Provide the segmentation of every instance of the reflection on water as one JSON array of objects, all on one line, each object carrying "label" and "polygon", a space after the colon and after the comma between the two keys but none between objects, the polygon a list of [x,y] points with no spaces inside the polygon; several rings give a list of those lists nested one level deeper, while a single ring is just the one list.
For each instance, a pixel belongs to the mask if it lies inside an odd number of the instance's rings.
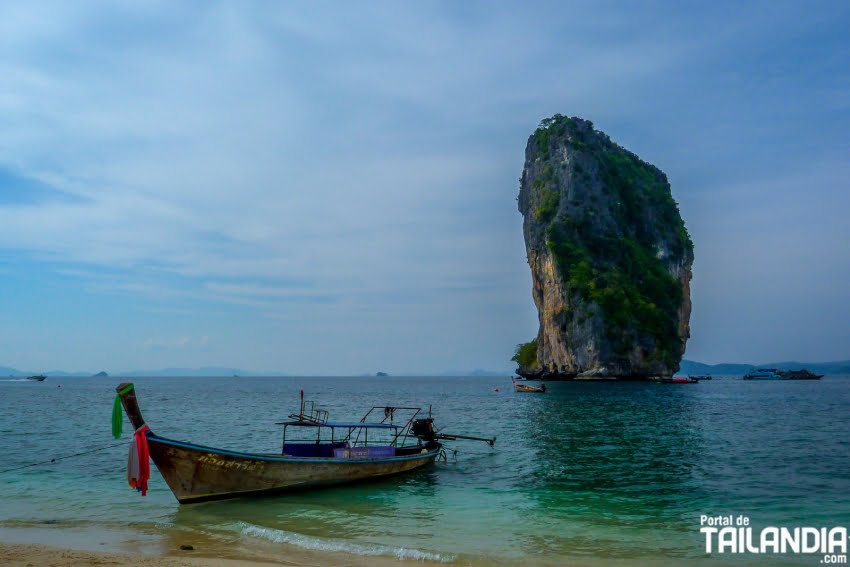
[{"label": "reflection on water", "polygon": [[[562,554],[621,557],[638,557],[645,554],[681,556],[681,540],[692,532],[692,510],[687,506],[698,487],[692,472],[701,458],[704,442],[694,424],[693,413],[699,411],[700,399],[694,389],[651,383],[586,383],[554,384],[547,400],[528,402],[524,436],[535,457],[526,461],[522,475],[528,495],[537,504],[528,510],[527,524],[549,528],[540,545]],[[540,521],[541,516],[559,520],[554,523]]]},{"label": "reflection on water", "polygon": [[[125,448],[120,447],[50,467],[28,469],[0,478],[0,529],[33,529],[51,520],[63,525],[127,527],[165,535],[167,547],[206,540],[245,549],[280,545],[412,558],[453,559],[455,563],[593,564],[593,557],[629,562],[700,560],[704,545],[698,530],[699,514],[748,514],[755,525],[850,525],[846,496],[850,491],[850,379],[834,378],[815,383],[795,382],[761,383],[722,379],[695,385],[640,383],[553,383],[545,396],[513,393],[506,378],[384,378],[234,379],[137,379],[140,404],[151,427],[161,435],[220,447],[263,452],[279,450],[282,431],[273,424],[298,408],[300,388],[331,412],[331,420],[357,419],[373,404],[433,406],[437,425],[447,432],[498,437],[495,449],[480,443],[452,443],[447,464],[368,484],[258,499],[244,499],[178,506],[159,475],[154,473],[148,498],[139,498],[124,483]],[[11,466],[110,442],[109,417],[116,379],[65,379],[60,390],[21,382],[0,384],[0,451]],[[780,559],[714,557],[709,564],[773,564]]]},{"label": "reflection on water", "polygon": [[330,491],[291,493],[275,497],[218,501],[179,507],[172,518],[175,531],[183,531],[176,537],[182,541],[186,532],[206,531],[223,542],[242,543],[245,536],[278,543],[294,544],[306,549],[351,552],[367,555],[381,555],[434,560],[438,561],[449,556],[402,546],[397,538],[383,540],[388,528],[401,519],[416,525],[423,535],[437,531],[438,514],[431,506],[409,506],[410,501],[428,502],[434,496],[435,470],[419,470],[398,478],[372,482],[359,486],[339,487]]},{"label": "reflection on water", "polygon": [[192,527],[242,522],[284,529],[298,527],[298,531],[308,535],[323,536],[331,534],[339,538],[351,538],[371,535],[375,527],[404,515],[427,530],[437,521],[434,509],[426,506],[414,507],[408,505],[411,500],[430,501],[434,496],[437,473],[428,469],[415,471],[393,479],[386,479],[355,486],[342,486],[330,490],[295,492],[269,497],[226,500],[177,507],[173,516],[174,525],[182,527]]}]

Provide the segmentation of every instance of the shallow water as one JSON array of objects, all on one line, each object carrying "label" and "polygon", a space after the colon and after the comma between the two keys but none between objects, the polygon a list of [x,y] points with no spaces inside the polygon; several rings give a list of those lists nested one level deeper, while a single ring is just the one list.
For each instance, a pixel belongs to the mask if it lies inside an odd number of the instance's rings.
[{"label": "shallow water", "polygon": [[[127,446],[0,475],[0,539],[37,539],[41,532],[89,534],[143,551],[159,552],[183,541],[212,541],[270,553],[289,547],[467,564],[471,563],[578,564],[677,564],[685,560],[715,564],[816,564],[820,556],[705,556],[699,515],[744,514],[757,526],[849,526],[850,518],[850,377],[828,377],[818,382],[748,382],[726,378],[694,385],[667,385],[651,383],[552,383],[546,395],[513,393],[507,378],[281,378],[146,378],[134,380],[147,423],[160,435],[226,448],[265,452],[280,448],[280,428],[273,424],[297,409],[300,388],[339,420],[358,418],[373,404],[433,406],[437,424],[449,432],[499,437],[494,450],[481,443],[452,443],[458,454],[436,467],[376,483],[260,499],[244,499],[179,506],[154,468],[148,496],[142,498],[124,482]],[[110,417],[116,379],[49,379],[43,383],[0,380],[0,470],[111,444]]]}]

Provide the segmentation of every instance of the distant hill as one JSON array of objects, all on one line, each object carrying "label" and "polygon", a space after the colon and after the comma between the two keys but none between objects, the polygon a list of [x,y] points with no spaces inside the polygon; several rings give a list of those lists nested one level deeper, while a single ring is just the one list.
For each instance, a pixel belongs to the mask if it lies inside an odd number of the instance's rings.
[{"label": "distant hill", "polygon": [[784,369],[798,369],[805,368],[813,372],[825,374],[850,374],[850,360],[838,361],[819,363],[810,363],[793,361],[787,362],[777,362],[758,365],[760,367],[764,367]]},{"label": "distant hill", "polygon": [[58,377],[89,377],[92,373],[89,371],[72,371],[53,370],[47,371],[42,373],[47,376]]},{"label": "distant hill", "polygon": [[515,373],[511,370],[505,370],[501,371],[495,370],[475,369],[473,370],[449,370],[434,374],[437,376],[462,376],[485,377],[491,377],[510,376]]},{"label": "distant hill", "polygon": [[755,366],[748,364],[727,363],[723,363],[712,365],[702,363],[688,360],[682,360],[680,367],[679,374],[689,374],[693,375],[702,374],[725,375],[743,375]]},{"label": "distant hill", "polygon": [[101,371],[91,376],[94,377],[107,377],[109,376],[105,371]]},{"label": "distant hill", "polygon": [[124,377],[219,377],[248,376],[257,375],[237,368],[217,367],[203,367],[199,368],[168,368],[155,370],[130,371],[119,374]]},{"label": "distant hill", "polygon": [[[681,362],[680,374],[742,375],[754,367],[761,367],[787,369],[806,369],[819,374],[850,374],[850,360],[835,361],[815,363],[794,361],[772,362],[760,364],[734,363],[721,363],[712,365],[686,359]],[[223,367],[181,368],[173,367],[164,369],[121,372],[112,375],[122,377],[179,377],[292,376],[281,372],[253,372],[235,368]],[[493,377],[510,376],[513,372],[509,370],[497,370],[476,369],[472,370],[449,370],[433,374],[442,377],[458,376]],[[110,376],[104,371],[94,374],[90,371],[69,372],[60,370],[52,370],[42,373],[51,377],[105,377]],[[16,377],[27,376],[39,373],[31,370],[20,370],[12,367],[0,366],[0,378],[11,376]],[[397,376],[423,376],[423,373],[393,373]],[[364,374],[360,376],[374,376],[374,374]]]},{"label": "distant hill", "polygon": [[850,374],[850,360],[817,363],[793,361],[779,362],[772,362],[754,365],[753,364],[722,363],[713,365],[687,360],[682,360],[679,373],[683,374],[742,375],[754,368],[802,369],[804,368],[819,374]]},{"label": "distant hill", "polygon": [[0,366],[0,377],[7,376],[28,376],[40,373],[47,376],[58,377],[70,377],[87,376],[92,375],[90,371],[69,372],[57,370],[53,370],[44,372],[39,372],[28,370],[21,370],[10,367]]}]

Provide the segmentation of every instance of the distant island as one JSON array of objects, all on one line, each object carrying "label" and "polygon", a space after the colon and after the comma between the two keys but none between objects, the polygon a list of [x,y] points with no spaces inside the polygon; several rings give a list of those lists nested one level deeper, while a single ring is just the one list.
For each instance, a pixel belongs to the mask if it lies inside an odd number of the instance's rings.
[{"label": "distant island", "polygon": [[375,374],[376,377],[385,377],[390,376],[385,372],[380,371]]},{"label": "distant island", "polygon": [[107,377],[109,376],[105,371],[101,371],[91,376],[94,377]]}]

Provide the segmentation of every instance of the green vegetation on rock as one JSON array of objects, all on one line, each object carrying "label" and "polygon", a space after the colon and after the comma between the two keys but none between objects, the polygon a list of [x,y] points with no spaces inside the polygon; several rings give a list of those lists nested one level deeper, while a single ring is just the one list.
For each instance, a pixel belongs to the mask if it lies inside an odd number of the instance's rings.
[{"label": "green vegetation on rock", "polygon": [[510,359],[522,367],[529,368],[534,368],[538,367],[537,352],[538,343],[536,338],[527,343],[517,345],[514,356]]},{"label": "green vegetation on rock", "polygon": [[682,290],[679,283],[655,256],[630,235],[615,237],[595,235],[589,231],[590,223],[571,223],[571,219],[550,225],[547,234],[547,243],[555,257],[562,278],[583,300],[593,302],[600,307],[605,320],[606,334],[617,352],[623,353],[629,348],[635,333],[652,336],[655,340],[657,356],[668,365],[672,363],[678,349],[677,313],[682,300]]}]

